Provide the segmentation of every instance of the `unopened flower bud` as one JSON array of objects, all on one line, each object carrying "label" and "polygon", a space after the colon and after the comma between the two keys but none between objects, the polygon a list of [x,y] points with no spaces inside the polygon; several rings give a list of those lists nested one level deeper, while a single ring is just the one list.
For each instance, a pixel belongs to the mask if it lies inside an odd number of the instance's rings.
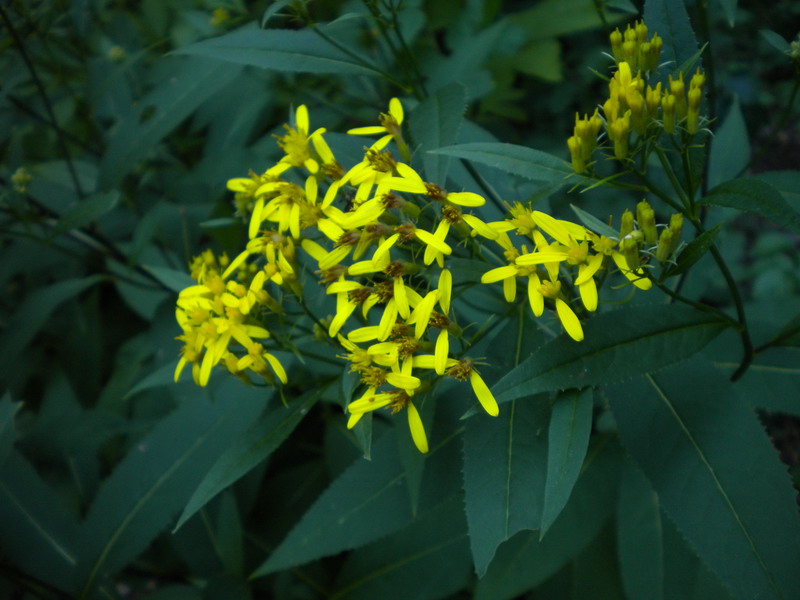
[{"label": "unopened flower bud", "polygon": [[641,266],[641,261],[639,251],[639,245],[637,240],[632,237],[626,237],[620,241],[620,248],[628,266],[631,270],[635,270]]},{"label": "unopened flower bud", "polygon": [[686,114],[686,99],[685,86],[682,71],[679,75],[678,79],[673,80],[671,75],[669,76],[670,90],[671,94],[675,97],[675,113],[678,120],[681,120]]},{"label": "unopened flower bud", "polygon": [[625,210],[621,218],[621,223],[620,227],[619,234],[620,239],[624,238],[633,231],[634,227],[634,217],[633,213],[629,210]]},{"label": "unopened flower bud", "polygon": [[673,234],[672,246],[673,253],[679,243],[684,221],[683,215],[679,213],[676,213],[671,216],[669,228]]},{"label": "unopened flower bud", "polygon": [[657,239],[657,234],[655,222],[655,215],[653,209],[647,202],[643,200],[637,204],[637,219],[639,227],[643,234],[645,241],[648,246],[651,246],[655,244]]},{"label": "unopened flower bud", "polygon": [[28,184],[32,181],[32,176],[28,170],[24,167],[20,167],[11,175],[11,181],[13,184],[16,191],[20,193],[26,193]]},{"label": "unopened flower bud", "polygon": [[622,49],[623,40],[623,36],[618,27],[609,36],[611,47],[612,53],[616,61],[623,60]]},{"label": "unopened flower bud", "polygon": [[663,97],[662,104],[662,113],[664,128],[667,133],[672,134],[675,132],[676,120],[675,116],[676,106],[676,100],[674,94],[668,93]]},{"label": "unopened flower bud", "polygon": [[674,236],[671,229],[667,228],[661,232],[656,252],[656,259],[660,262],[666,262],[671,256],[673,252],[673,240]]},{"label": "unopened flower bud", "polygon": [[657,70],[663,43],[663,41],[658,34],[654,34],[646,50],[643,47],[640,51],[640,67],[642,70],[651,72]]},{"label": "unopened flower bud", "polygon": [[691,88],[688,93],[687,125],[687,129],[690,134],[696,134],[699,128],[700,106],[702,98],[702,90],[699,88]]},{"label": "unopened flower bud", "polygon": [[572,166],[575,172],[579,174],[584,172],[586,169],[586,165],[583,159],[582,142],[577,136],[568,137],[567,143],[571,156]]}]

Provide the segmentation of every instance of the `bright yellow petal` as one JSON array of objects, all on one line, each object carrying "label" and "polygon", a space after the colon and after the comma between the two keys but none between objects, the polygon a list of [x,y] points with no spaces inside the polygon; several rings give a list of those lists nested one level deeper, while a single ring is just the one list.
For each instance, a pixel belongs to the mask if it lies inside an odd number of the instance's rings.
[{"label": "bright yellow petal", "polygon": [[444,375],[449,354],[449,339],[447,329],[442,329],[437,338],[435,346],[435,361],[434,365],[436,373],[439,375]]},{"label": "bright yellow petal", "polygon": [[424,454],[428,452],[429,448],[427,438],[421,418],[413,402],[409,401],[407,408],[408,423],[411,435],[414,442],[419,451]]},{"label": "bright yellow petal", "polygon": [[361,127],[349,129],[346,133],[352,135],[369,135],[385,133],[387,129],[381,126],[364,126],[366,127]]},{"label": "bright yellow petal", "polygon": [[481,278],[481,283],[493,283],[510,278],[516,277],[517,273],[517,268],[513,265],[505,265],[507,266],[498,267],[483,274]]},{"label": "bright yellow petal", "polygon": [[306,105],[299,105],[296,111],[295,118],[297,130],[299,132],[306,136],[308,135],[310,125],[309,121],[309,117],[308,110]]},{"label": "bright yellow petal", "polygon": [[528,287],[528,297],[532,312],[536,317],[540,317],[543,313],[544,309],[544,298],[539,289],[541,286],[540,278],[536,274],[532,274],[529,276]]},{"label": "bright yellow petal", "polygon": [[558,316],[561,322],[569,336],[576,341],[582,341],[584,338],[584,333],[580,321],[568,304],[559,298],[556,298],[556,308]]},{"label": "bright yellow petal", "polygon": [[467,207],[474,207],[483,206],[486,202],[484,198],[476,193],[468,192],[447,193],[446,199],[454,204]]},{"label": "bright yellow petal", "polygon": [[493,395],[488,387],[478,373],[473,369],[470,373],[470,382],[474,392],[478,400],[486,412],[491,416],[499,416],[499,407]]},{"label": "bright yellow petal", "polygon": [[449,313],[452,289],[452,275],[450,271],[444,268],[440,273],[437,290],[439,294],[439,304],[442,310],[445,315]]},{"label": "bright yellow petal", "polygon": [[389,105],[389,113],[395,120],[398,124],[402,124],[404,117],[404,113],[402,105],[399,100],[399,99],[395,97],[390,100]]},{"label": "bright yellow petal", "polygon": [[580,295],[585,308],[590,311],[596,311],[598,304],[598,297],[597,288],[594,279],[590,279],[578,286]]},{"label": "bright yellow petal", "polygon": [[399,389],[408,390],[415,390],[420,386],[421,382],[419,378],[411,375],[406,375],[399,373],[389,373],[386,378],[387,383]]}]

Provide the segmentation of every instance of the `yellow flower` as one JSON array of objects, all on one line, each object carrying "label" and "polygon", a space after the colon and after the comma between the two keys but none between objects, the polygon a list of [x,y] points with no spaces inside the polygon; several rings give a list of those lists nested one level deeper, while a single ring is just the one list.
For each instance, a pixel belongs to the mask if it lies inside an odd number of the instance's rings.
[{"label": "yellow flower", "polygon": [[292,167],[304,167],[313,174],[319,170],[319,163],[312,157],[311,148],[309,144],[313,137],[323,134],[326,129],[320,128],[309,134],[310,124],[308,110],[305,105],[299,105],[295,112],[294,127],[283,125],[287,132],[284,136],[276,136],[278,144],[286,155],[279,161]]}]

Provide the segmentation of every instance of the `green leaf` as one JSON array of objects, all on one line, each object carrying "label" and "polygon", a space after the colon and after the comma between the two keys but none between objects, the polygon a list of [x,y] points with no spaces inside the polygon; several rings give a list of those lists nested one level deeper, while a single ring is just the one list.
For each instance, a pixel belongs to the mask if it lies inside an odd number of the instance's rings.
[{"label": "green leaf", "polygon": [[704,232],[689,242],[676,259],[676,264],[667,271],[665,277],[670,277],[684,273],[707,253],[714,243],[718,234],[724,223],[719,223],[711,229]]},{"label": "green leaf", "polygon": [[[247,26],[221,36],[201,41],[177,50],[175,54],[185,54],[222,61],[230,68],[230,63],[255,66],[260,68],[287,72],[310,73],[330,73],[356,75],[375,75],[380,71],[375,67],[358,61],[324,39],[310,28],[299,30],[276,29],[260,30]],[[321,31],[325,32],[329,28],[321,27]],[[353,42],[345,41],[345,47]],[[327,35],[335,35],[328,30]]]},{"label": "green leaf", "polygon": [[450,157],[428,153],[429,151],[456,143],[466,104],[466,96],[464,88],[460,83],[454,82],[443,87],[420,104],[410,115],[410,126],[414,141],[421,146],[422,157],[427,180],[445,186]]},{"label": "green leaf", "polygon": [[662,61],[669,61],[673,70],[677,69],[695,54],[698,48],[696,40],[683,0],[646,0],[644,8],[644,20],[651,34],[658,33],[663,40]]},{"label": "green leaf", "polygon": [[530,42],[514,55],[512,64],[517,70],[528,75],[542,79],[547,82],[556,83],[563,80],[563,73],[561,57],[561,45],[556,39],[543,39]]},{"label": "green leaf", "polygon": [[773,186],[780,192],[787,203],[796,211],[800,211],[800,171],[796,170],[785,170],[781,171],[774,171],[759,173],[753,177],[765,181]]},{"label": "green leaf", "polygon": [[278,405],[270,411],[252,427],[235,441],[213,465],[193,492],[174,529],[179,529],[186,521],[222,491],[237,481],[270,456],[290,434],[317,401],[323,390],[317,389],[304,394],[292,402],[288,408]]},{"label": "green leaf", "polygon": [[457,494],[440,505],[402,531],[357,550],[350,554],[340,572],[335,591],[328,597],[332,600],[344,598],[355,600],[402,598],[407,600],[429,598],[441,598],[457,592],[466,582],[470,569],[470,558],[462,496]]},{"label": "green leaf", "polygon": [[581,391],[571,390],[561,394],[554,404],[549,426],[547,458],[547,474],[540,534],[541,539],[564,508],[572,492],[584,462],[592,428],[593,396],[591,388],[586,388]]},{"label": "green leaf", "polygon": [[787,54],[791,51],[791,47],[788,41],[774,31],[767,29],[763,29],[759,31],[764,40],[780,52]]},{"label": "green leaf", "polygon": [[14,449],[0,467],[0,545],[5,559],[26,573],[69,593],[74,587],[76,560],[75,545],[78,527],[76,519],[67,513],[60,499],[39,477],[35,470]]},{"label": "green leaf", "polygon": [[142,600],[201,600],[202,596],[201,591],[192,586],[186,585],[170,585],[161,588],[154,592],[142,597]]},{"label": "green leaf", "polygon": [[291,0],[274,0],[272,4],[266,9],[262,17],[260,25],[262,29],[266,28],[270,19],[276,15],[278,11],[290,4]]},{"label": "green leaf", "polygon": [[597,218],[573,204],[569,204],[571,208],[583,225],[592,231],[598,234],[603,235],[611,239],[617,240],[619,236],[619,232]]},{"label": "green leaf", "polygon": [[[85,278],[63,280],[48,286],[42,287],[30,294],[12,319],[7,328],[0,336],[0,360],[4,365],[13,364],[14,359],[28,344],[45,324],[54,310],[61,304],[78,295],[90,287],[105,279],[102,275],[95,275]],[[4,380],[7,376],[0,376],[0,381]]]},{"label": "green leaf", "polygon": [[787,475],[755,414],[735,393],[731,384],[709,362],[698,359],[654,376],[648,375],[608,390],[608,396],[623,444],[644,472],[658,494],[662,506],[697,553],[738,598],[788,599],[800,597],[800,579],[795,568],[800,562],[800,526],[794,492]]},{"label": "green leaf", "polygon": [[239,73],[240,69],[224,62],[210,61],[203,57],[175,60],[175,72],[166,78],[139,102],[141,109],[132,111],[113,131],[106,153],[102,160],[99,184],[101,189],[111,189],[169,133],[196,110],[207,99],[230,83]]},{"label": "green leaf", "polygon": [[220,560],[225,566],[228,573],[241,577],[244,575],[244,553],[242,520],[236,502],[236,497],[233,492],[228,492],[221,495],[216,521],[215,534],[215,548]]},{"label": "green leaf", "polygon": [[718,0],[724,12],[729,25],[731,27],[735,26],[736,14],[738,0]]},{"label": "green leaf", "polygon": [[198,284],[189,275],[185,270],[179,270],[163,267],[152,266],[143,264],[142,268],[151,274],[166,287],[177,293],[181,292],[184,288]]},{"label": "green leaf", "polygon": [[656,370],[689,357],[701,349],[726,326],[726,322],[713,314],[674,304],[632,306],[596,315],[584,324],[585,340],[577,343],[564,334],[544,345],[491,388],[498,402],[503,402],[548,391],[598,385],[620,381],[639,374]]},{"label": "green leaf", "polygon": [[638,468],[629,462],[622,473],[617,511],[617,550],[626,597],[630,600],[662,600],[664,596],[664,546],[662,532],[661,512],[658,497],[647,480]]},{"label": "green leaf", "polygon": [[59,220],[51,234],[52,237],[56,237],[68,231],[86,226],[113,209],[118,204],[120,194],[118,190],[99,193],[78,202],[67,210]]},{"label": "green leaf", "polygon": [[357,547],[400,529],[412,521],[406,488],[403,484],[404,474],[397,452],[395,434],[391,433],[385,435],[373,445],[372,461],[358,460],[349,468],[325,491],[283,541],[255,571],[250,578],[258,577],[280,570],[286,569],[321,557]]},{"label": "green leaf", "polygon": [[544,539],[540,540],[537,532],[521,532],[500,547],[486,574],[478,583],[474,596],[478,600],[506,600],[516,597],[543,582],[555,574],[584,549],[598,534],[613,512],[616,492],[620,459],[620,453],[614,446],[600,450],[581,475],[567,505]]},{"label": "green leaf", "polygon": [[142,440],[136,444],[101,487],[89,511],[80,536],[80,562],[83,572],[82,597],[87,597],[105,574],[114,572],[124,566],[140,552],[168,525],[221,453],[250,426],[264,406],[265,400],[235,393],[232,384],[226,393],[221,393],[216,405],[200,402],[188,402],[164,419]]},{"label": "green leaf", "polygon": [[483,416],[468,419],[464,442],[464,484],[466,513],[469,526],[470,542],[476,572],[480,578],[485,574],[498,546],[522,529],[538,529],[541,524],[546,473],[547,431],[545,425],[550,408],[546,398],[541,397],[530,401],[512,402],[495,419]]},{"label": "green leaf", "polygon": [[708,185],[712,188],[737,176],[744,171],[750,161],[750,147],[748,133],[740,105],[738,95],[734,95],[734,100],[726,117],[712,139],[709,162]]},{"label": "green leaf", "polygon": [[536,181],[567,184],[566,178],[574,174],[571,166],[566,162],[550,154],[534,149],[512,144],[500,143],[484,143],[476,142],[456,145],[438,149],[431,152],[460,158],[490,166],[512,174]]},{"label": "green leaf", "polygon": [[12,449],[16,436],[14,425],[14,418],[15,414],[22,404],[20,403],[13,404],[10,393],[6,392],[0,400],[0,467],[2,465],[10,453]]},{"label": "green leaf", "polygon": [[[538,40],[557,37],[568,34],[602,27],[604,23],[595,4],[585,0],[546,0],[536,3],[533,7],[514,14],[510,18],[512,23],[525,27],[531,40]],[[605,17],[608,24],[616,23],[626,19],[625,15],[605,13]]]},{"label": "green leaf", "polygon": [[712,189],[700,202],[706,204],[728,207],[756,214],[784,227],[792,232],[800,234],[800,213],[791,208],[777,190],[770,184],[760,179],[752,178],[741,178],[726,182]]},{"label": "green leaf", "polygon": [[[758,354],[746,372],[733,388],[753,409],[784,413],[800,417],[800,351],[794,348],[781,348],[775,347]],[[730,375],[739,367],[738,362],[714,362],[722,373]]]}]

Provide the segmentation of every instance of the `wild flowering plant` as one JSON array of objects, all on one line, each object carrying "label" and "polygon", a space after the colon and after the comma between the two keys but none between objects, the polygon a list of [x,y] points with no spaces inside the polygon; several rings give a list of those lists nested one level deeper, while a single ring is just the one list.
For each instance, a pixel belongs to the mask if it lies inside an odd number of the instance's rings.
[{"label": "wild flowering plant", "polygon": [[[601,285],[625,285],[647,291],[654,285],[653,266],[667,270],[681,241],[683,214],[675,213],[666,224],[657,224],[654,211],[646,200],[621,215],[618,230],[595,231],[579,223],[557,218],[522,203],[506,204],[507,217],[499,221],[483,221],[479,210],[487,200],[471,190],[447,191],[443,182],[426,181],[411,165],[410,149],[403,132],[404,110],[401,101],[393,97],[376,125],[349,129],[348,135],[378,136],[355,165],[341,165],[325,140],[326,128],[311,129],[308,107],[300,105],[276,142],[285,155],[262,172],[227,182],[247,231],[247,247],[231,260],[208,250],[193,260],[190,273],[198,283],[181,291],[176,310],[184,344],[175,375],[176,382],[188,364],[196,384],[205,386],[217,365],[246,382],[256,378],[287,383],[286,369],[268,349],[274,320],[287,296],[303,304],[301,278],[314,277],[330,300],[330,314],[314,316],[352,372],[358,374],[363,392],[346,406],[350,429],[369,411],[385,408],[394,413],[406,410],[410,432],[419,451],[428,452],[428,442],[416,404],[436,399],[430,391],[436,378],[447,377],[469,382],[485,413],[497,417],[499,407],[477,366],[492,357],[474,356],[458,312],[459,298],[448,263],[450,257],[472,257],[485,263],[481,284],[500,284],[507,303],[526,302],[535,318],[554,313],[567,335],[578,344],[584,339],[583,323],[599,308]],[[602,112],[576,119],[574,134],[567,142],[576,174],[593,173],[595,154],[608,152],[627,170],[654,151],[663,154],[659,141],[662,136],[676,136],[685,149],[699,131],[703,76],[698,68],[686,91],[682,73],[669,81],[669,91],[646,84],[648,74],[657,70],[662,42],[656,33],[649,41],[646,25],[639,23],[610,36],[616,64]]]}]

